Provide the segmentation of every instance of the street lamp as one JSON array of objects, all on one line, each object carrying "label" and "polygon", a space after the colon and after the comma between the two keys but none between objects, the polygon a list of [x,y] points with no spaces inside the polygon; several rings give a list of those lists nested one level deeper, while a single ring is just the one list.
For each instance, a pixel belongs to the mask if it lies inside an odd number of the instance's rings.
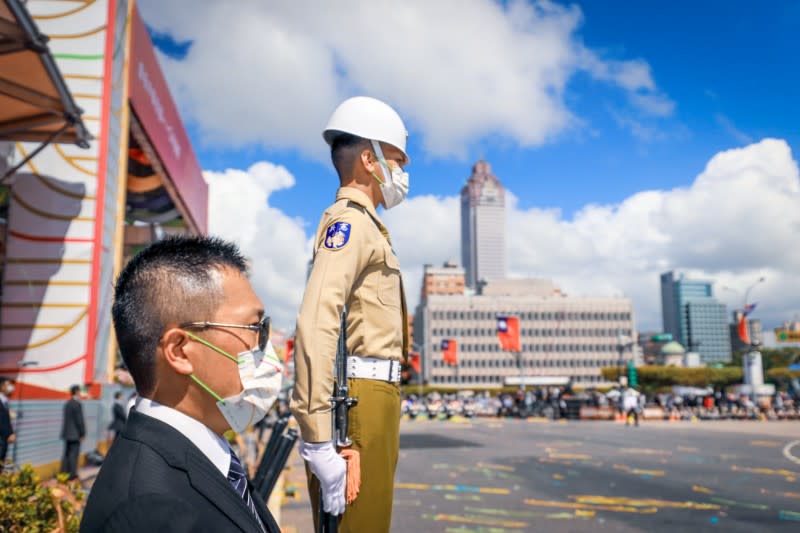
[{"label": "street lamp", "polygon": [[[15,430],[16,438],[14,442],[14,447],[12,453],[12,460],[13,464],[17,464],[18,447],[20,442],[21,421],[23,417],[22,403],[24,382],[23,377],[23,372],[19,371],[17,378],[17,382],[19,386],[17,407],[16,426]],[[21,370],[28,367],[38,365],[38,361],[18,361],[17,366]]]}]

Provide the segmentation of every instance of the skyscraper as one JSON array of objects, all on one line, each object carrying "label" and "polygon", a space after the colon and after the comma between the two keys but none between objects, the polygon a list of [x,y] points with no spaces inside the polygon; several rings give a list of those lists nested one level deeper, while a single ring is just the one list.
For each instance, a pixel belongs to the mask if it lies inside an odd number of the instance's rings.
[{"label": "skyscraper", "polygon": [[670,271],[660,275],[661,281],[662,311],[664,332],[672,334],[674,338],[692,352],[699,352],[702,363],[726,362],[731,360],[730,334],[726,318],[727,313],[725,305],[713,298],[712,282],[697,280],[688,280],[681,274],[676,278],[674,272]]},{"label": "skyscraper", "polygon": [[479,280],[505,279],[506,274],[505,217],[505,191],[498,179],[492,172],[490,164],[481,159],[473,166],[472,173],[461,192],[461,239],[462,261],[465,270],[467,286],[476,289]]}]

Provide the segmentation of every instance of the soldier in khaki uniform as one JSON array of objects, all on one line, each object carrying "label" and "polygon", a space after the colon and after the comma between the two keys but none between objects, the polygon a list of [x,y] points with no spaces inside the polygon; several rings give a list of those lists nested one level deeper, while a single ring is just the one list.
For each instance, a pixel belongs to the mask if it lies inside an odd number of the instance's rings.
[{"label": "soldier in khaki uniform", "polygon": [[[309,486],[316,523],[318,512],[318,492],[321,485],[324,510],[334,515],[342,514],[340,532],[389,532],[391,521],[394,475],[398,458],[400,407],[400,363],[408,349],[407,312],[398,260],[392,248],[389,233],[376,212],[376,206],[395,207],[408,193],[408,176],[401,168],[408,163],[405,126],[395,111],[383,102],[367,97],[354,97],[343,102],[333,114],[322,136],[331,147],[332,160],[341,180],[335,203],[323,213],[316,233],[313,264],[298,319],[296,337],[296,382],[290,406],[299,424],[303,441],[299,449],[309,469]],[[349,436],[360,455],[361,485],[358,497],[346,506],[344,492],[346,467],[333,442],[330,398],[334,380],[334,363],[343,307],[347,308],[348,387],[358,402],[349,412]]]}]

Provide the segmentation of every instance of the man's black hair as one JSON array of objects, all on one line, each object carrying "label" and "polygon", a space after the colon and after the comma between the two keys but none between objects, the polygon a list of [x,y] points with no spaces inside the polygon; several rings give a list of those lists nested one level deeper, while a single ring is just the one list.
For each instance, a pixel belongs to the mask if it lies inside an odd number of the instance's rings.
[{"label": "man's black hair", "polygon": [[331,146],[331,157],[333,164],[336,169],[341,181],[349,177],[352,171],[353,165],[364,149],[369,149],[370,145],[368,140],[361,137],[345,133],[341,133],[333,139]]},{"label": "man's black hair", "polygon": [[80,386],[78,385],[72,385],[70,388],[70,395],[73,396],[77,394],[80,390]]},{"label": "man's black hair", "polygon": [[120,391],[118,391],[114,393],[114,398],[117,399],[121,398],[122,396],[122,392]]},{"label": "man's black hair", "polygon": [[236,245],[215,237],[177,236],[158,241],[139,252],[123,269],[116,282],[112,312],[114,326],[122,358],[132,376],[139,394],[150,394],[155,384],[155,356],[157,346],[165,329],[186,322],[212,320],[214,311],[222,298],[220,273],[226,268],[247,275],[247,262]]}]

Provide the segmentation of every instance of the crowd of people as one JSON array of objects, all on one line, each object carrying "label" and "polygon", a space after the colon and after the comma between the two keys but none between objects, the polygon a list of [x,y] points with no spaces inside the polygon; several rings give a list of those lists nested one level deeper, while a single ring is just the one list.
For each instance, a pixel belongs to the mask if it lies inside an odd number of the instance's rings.
[{"label": "crowd of people", "polygon": [[687,391],[680,390],[647,395],[633,388],[613,388],[607,391],[589,390],[576,393],[561,387],[542,387],[513,393],[505,392],[495,394],[485,391],[477,393],[470,391],[444,393],[432,392],[423,395],[411,393],[404,396],[402,407],[402,414],[409,418],[448,419],[454,416],[471,417],[477,416],[498,417],[541,417],[551,419],[581,419],[581,407],[603,408],[608,418],[613,418],[614,412],[637,419],[644,414],[647,419],[680,420],[800,420],[800,398],[792,391],[776,391],[772,396],[759,396],[754,400],[751,396],[718,390],[691,388]]}]

